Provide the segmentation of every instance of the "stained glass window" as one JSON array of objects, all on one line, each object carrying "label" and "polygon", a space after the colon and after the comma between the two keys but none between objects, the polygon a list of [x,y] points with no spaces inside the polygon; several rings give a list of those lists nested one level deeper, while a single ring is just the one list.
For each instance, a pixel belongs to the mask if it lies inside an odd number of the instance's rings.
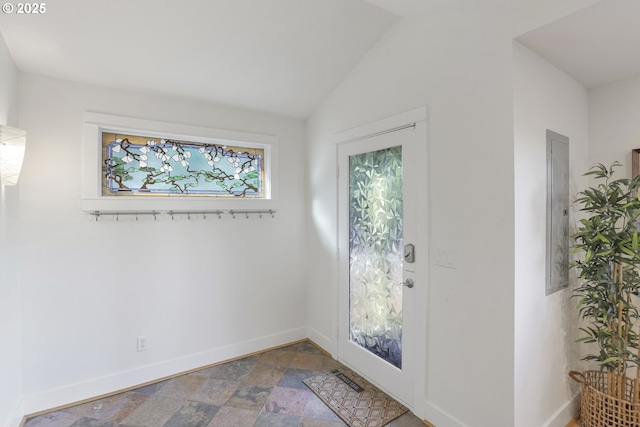
[{"label": "stained glass window", "polygon": [[349,162],[349,235],[350,339],[390,363],[401,368],[402,360],[403,225],[403,183],[402,146],[350,156]]},{"label": "stained glass window", "polygon": [[143,195],[168,196],[191,196],[265,198],[264,186],[264,149],[260,148],[184,141],[171,139],[102,132],[102,196]]}]

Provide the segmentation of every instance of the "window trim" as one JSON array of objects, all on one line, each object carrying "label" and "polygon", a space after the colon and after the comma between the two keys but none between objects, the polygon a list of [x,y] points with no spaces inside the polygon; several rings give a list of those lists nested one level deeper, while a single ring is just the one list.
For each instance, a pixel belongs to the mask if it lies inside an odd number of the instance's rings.
[{"label": "window trim", "polygon": [[[84,112],[83,166],[83,187],[82,210],[88,212],[100,211],[133,212],[178,210],[187,211],[223,210],[274,210],[278,209],[277,192],[277,168],[278,138],[275,136],[163,122],[91,112]],[[264,178],[265,198],[230,198],[191,196],[172,197],[168,196],[102,196],[101,138],[102,132],[113,132],[139,134],[197,142],[259,147],[265,150],[264,166],[265,172]]]}]

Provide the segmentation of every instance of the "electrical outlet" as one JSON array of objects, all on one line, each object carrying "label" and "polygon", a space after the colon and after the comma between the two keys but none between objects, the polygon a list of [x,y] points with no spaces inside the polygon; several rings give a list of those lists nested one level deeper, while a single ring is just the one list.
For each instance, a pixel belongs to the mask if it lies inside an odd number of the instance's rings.
[{"label": "electrical outlet", "polygon": [[148,349],[148,340],[147,336],[141,336],[137,337],[137,350],[138,352],[147,351]]},{"label": "electrical outlet", "polygon": [[444,263],[443,266],[454,269],[456,268],[456,253],[454,249],[449,249],[445,251]]},{"label": "electrical outlet", "polygon": [[456,253],[455,249],[443,247],[437,247],[434,249],[433,260],[433,265],[454,269],[456,268]]}]

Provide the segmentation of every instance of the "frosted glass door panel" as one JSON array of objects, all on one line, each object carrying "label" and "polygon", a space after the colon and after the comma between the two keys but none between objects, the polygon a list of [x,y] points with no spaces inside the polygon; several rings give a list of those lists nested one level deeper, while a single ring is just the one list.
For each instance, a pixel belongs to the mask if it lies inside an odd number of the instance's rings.
[{"label": "frosted glass door panel", "polygon": [[398,146],[349,156],[349,290],[350,306],[349,323],[351,340],[394,366],[402,368],[402,345],[403,239],[403,180],[402,147]]}]

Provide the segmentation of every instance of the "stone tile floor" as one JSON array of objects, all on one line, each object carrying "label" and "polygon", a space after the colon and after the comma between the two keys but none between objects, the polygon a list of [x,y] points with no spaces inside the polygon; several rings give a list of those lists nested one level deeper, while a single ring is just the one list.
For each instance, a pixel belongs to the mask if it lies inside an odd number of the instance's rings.
[{"label": "stone tile floor", "polygon": [[[303,342],[187,374],[112,396],[27,419],[25,427],[294,427],[337,427],[346,425],[302,383],[303,379],[338,368],[340,364],[326,355],[309,342]],[[424,427],[423,423],[410,412],[389,423],[388,427]]]}]

